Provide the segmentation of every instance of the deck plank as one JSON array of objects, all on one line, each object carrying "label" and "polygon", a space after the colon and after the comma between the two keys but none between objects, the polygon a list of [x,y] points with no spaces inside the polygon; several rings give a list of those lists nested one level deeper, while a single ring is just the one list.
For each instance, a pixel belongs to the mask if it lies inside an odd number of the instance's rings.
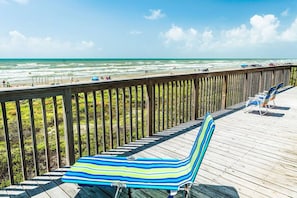
[{"label": "deck plank", "polygon": [[[258,115],[257,112],[246,113],[242,110],[226,110],[226,115],[214,114],[219,116],[215,118],[216,128],[212,139],[191,191],[192,197],[200,197],[204,198],[217,197],[230,197],[235,198],[242,197],[246,198],[259,197],[297,197],[297,133],[296,129],[297,111],[297,88],[292,88],[279,94],[276,99],[277,107],[269,110],[269,114],[262,116]],[[181,159],[186,157],[190,151],[199,128],[191,127],[200,121],[192,121],[159,133],[152,137],[144,138],[105,153],[113,155],[119,154],[130,155],[137,157],[174,158]],[[110,187],[80,187],[75,184],[62,183],[60,178],[67,169],[60,169],[25,182],[20,185],[14,185],[0,191],[0,197],[9,197],[15,195],[22,197],[51,197],[55,198],[62,197],[97,197],[106,198],[111,197],[115,194],[115,189]],[[161,190],[132,189],[132,198],[149,197],[166,197],[166,192]],[[129,196],[125,190],[121,197],[125,198]],[[182,193],[178,193],[176,198],[182,197]]]}]

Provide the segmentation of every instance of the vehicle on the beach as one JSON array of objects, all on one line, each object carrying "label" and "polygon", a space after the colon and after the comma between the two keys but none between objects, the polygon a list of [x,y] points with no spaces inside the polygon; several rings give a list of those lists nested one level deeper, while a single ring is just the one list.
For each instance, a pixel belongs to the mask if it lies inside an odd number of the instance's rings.
[{"label": "vehicle on the beach", "polygon": [[248,64],[241,64],[241,67],[244,68],[248,67]]},{"label": "vehicle on the beach", "polygon": [[261,67],[263,65],[259,64],[252,64],[249,66],[254,67]]}]

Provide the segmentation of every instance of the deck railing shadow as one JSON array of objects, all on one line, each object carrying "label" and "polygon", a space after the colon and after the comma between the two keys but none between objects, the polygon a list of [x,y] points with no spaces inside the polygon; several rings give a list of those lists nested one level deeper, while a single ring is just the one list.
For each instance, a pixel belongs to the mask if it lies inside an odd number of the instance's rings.
[{"label": "deck railing shadow", "polygon": [[[199,118],[198,118],[194,121],[190,121],[186,123],[181,124],[172,128],[168,129],[153,135],[152,136],[143,138],[130,143],[119,147],[115,149],[112,149],[107,152],[102,153],[102,154],[124,156],[130,156],[137,153],[145,150],[151,147],[159,144],[173,138],[188,132],[200,126],[203,120],[203,117]],[[240,103],[235,105],[234,105],[223,110],[214,112],[212,114],[213,118],[216,119],[223,117],[240,110],[244,108],[244,103]]]},{"label": "deck railing shadow", "polygon": [[[135,154],[139,152],[147,149],[151,147],[159,144],[173,138],[185,133],[186,133],[200,126],[201,124],[202,119],[199,120],[186,123],[180,125],[164,131],[149,137],[143,138],[127,145],[125,145],[117,149],[110,150],[109,152],[103,153],[106,154],[116,155],[125,156],[129,156]],[[128,149],[121,153],[122,148],[126,148]],[[131,147],[131,145],[134,145],[138,147]]]},{"label": "deck railing shadow", "polygon": [[[101,154],[109,155],[130,156],[178,136],[188,132],[194,129],[198,129],[203,121],[203,117],[194,121],[190,121],[179,125],[149,137],[146,137],[141,139],[103,153]],[[5,189],[8,193],[2,195],[0,191],[0,197],[5,197],[9,194],[12,195],[16,195],[19,197],[31,197],[39,194],[49,190],[58,186],[62,184],[61,177],[69,167],[65,166],[67,167],[60,169],[38,176],[16,185],[12,185]],[[116,189],[112,187],[81,186],[77,186],[79,192],[76,197],[86,196],[107,197],[114,195]],[[216,193],[219,195],[221,190],[228,188],[223,186],[218,186],[204,185],[200,184],[199,186],[195,185],[193,186],[192,190],[194,194],[204,193],[210,193],[209,191],[213,191],[212,193]],[[230,114],[241,109],[243,104],[239,104],[220,111],[213,113],[213,117],[216,119]],[[146,190],[139,191],[135,190],[136,191],[132,193],[138,194],[142,193],[150,196],[153,195],[164,195],[166,198],[166,192],[159,190],[155,191],[146,189]],[[124,198],[128,193],[123,193]]]},{"label": "deck railing shadow", "polygon": [[12,185],[0,191],[0,197],[21,197],[19,198],[32,197],[38,195],[45,192],[46,191],[56,187],[62,184],[61,178],[67,168],[66,169],[62,168],[64,169],[58,169],[40,176],[38,176],[20,183],[21,184],[18,184]]}]

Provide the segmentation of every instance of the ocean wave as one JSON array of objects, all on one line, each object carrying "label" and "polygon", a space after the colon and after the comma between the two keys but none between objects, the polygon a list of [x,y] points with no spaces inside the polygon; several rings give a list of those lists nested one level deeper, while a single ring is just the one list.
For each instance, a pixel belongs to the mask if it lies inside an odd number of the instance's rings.
[{"label": "ocean wave", "polygon": [[4,80],[18,83],[31,81],[35,78],[52,79],[58,78],[62,79],[91,77],[95,75],[97,76],[118,75],[140,74],[164,72],[168,71],[169,74],[173,71],[199,71],[205,68],[217,69],[222,68],[240,68],[240,64],[255,64],[268,65],[269,63],[284,64],[289,62],[296,63],[297,59],[179,59],[133,59],[97,59],[99,60],[89,59],[78,60],[72,59],[61,59],[53,60],[49,59],[31,60],[29,61],[20,59],[0,60],[0,80]]}]

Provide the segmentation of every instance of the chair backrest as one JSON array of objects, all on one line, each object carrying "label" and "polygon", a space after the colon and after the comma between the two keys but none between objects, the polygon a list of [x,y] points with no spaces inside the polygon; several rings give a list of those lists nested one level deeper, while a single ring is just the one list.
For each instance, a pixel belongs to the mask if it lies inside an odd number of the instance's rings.
[{"label": "chair backrest", "polygon": [[276,87],[274,86],[272,87],[271,87],[265,96],[265,97],[262,103],[262,106],[265,107],[269,102],[273,96],[274,91],[275,93]]},{"label": "chair backrest", "polygon": [[276,96],[276,94],[280,93],[279,92],[279,89],[283,87],[284,85],[284,83],[279,83],[276,87],[273,93],[272,94],[271,99],[269,100],[274,100]]},{"label": "chair backrest", "polygon": [[276,87],[276,90],[278,90],[284,86],[284,83],[283,82],[279,83]]},{"label": "chair backrest", "polygon": [[198,171],[203,159],[208,146],[213,133],[215,128],[215,124],[213,119],[211,115],[207,113],[201,126],[194,143],[188,159],[190,164],[192,176],[191,174],[191,180],[193,183],[195,179]]}]

